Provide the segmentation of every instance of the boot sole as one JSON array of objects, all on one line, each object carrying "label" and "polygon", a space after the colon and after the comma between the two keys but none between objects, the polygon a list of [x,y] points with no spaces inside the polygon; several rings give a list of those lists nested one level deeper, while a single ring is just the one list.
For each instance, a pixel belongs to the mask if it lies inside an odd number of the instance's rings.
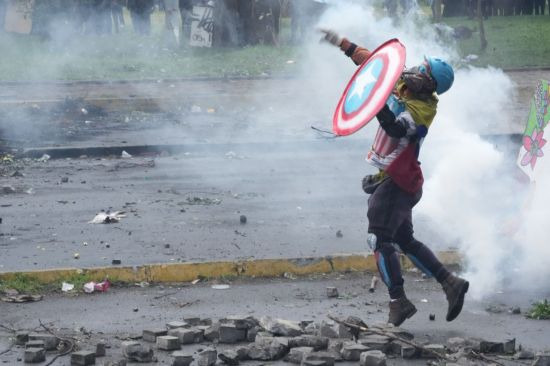
[{"label": "boot sole", "polygon": [[405,320],[410,318],[416,314],[417,310],[416,308],[413,308],[413,310],[407,314],[405,318],[404,318],[397,324],[392,324],[396,327],[399,327]]},{"label": "boot sole", "polygon": [[465,281],[464,285],[462,286],[461,293],[457,301],[445,319],[449,322],[454,320],[460,313],[463,307],[464,299],[465,295],[467,292],[469,288],[469,282]]}]

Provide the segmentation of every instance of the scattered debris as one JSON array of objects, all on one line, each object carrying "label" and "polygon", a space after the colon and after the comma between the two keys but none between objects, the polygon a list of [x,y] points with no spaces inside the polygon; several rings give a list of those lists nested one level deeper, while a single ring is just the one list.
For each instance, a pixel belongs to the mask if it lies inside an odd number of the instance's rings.
[{"label": "scattered debris", "polygon": [[240,223],[242,224],[246,224],[247,222],[247,217],[244,215],[240,215]]},{"label": "scattered debris", "polygon": [[192,205],[217,205],[221,203],[221,200],[217,198],[213,199],[206,197],[199,197],[196,196],[192,197],[187,197],[186,200],[185,204]]},{"label": "scattered debris", "polygon": [[225,284],[215,284],[217,285],[212,285],[211,287],[212,289],[221,290],[229,289],[230,287],[229,285]]},{"label": "scattered debris", "polygon": [[435,314],[429,314],[429,320],[431,321],[435,321]]},{"label": "scattered debris", "polygon": [[336,237],[338,238],[342,238],[343,236],[343,234],[341,230],[338,230],[336,233]]},{"label": "scattered debris", "polygon": [[126,217],[125,212],[126,211],[116,211],[112,213],[106,212],[101,212],[96,215],[89,223],[96,224],[102,224],[117,223],[119,222],[121,218]]},{"label": "scattered debris", "polygon": [[64,282],[62,282],[62,287],[61,285],[62,292],[68,292],[73,290],[75,286],[73,286],[75,285],[70,283]]},{"label": "scattered debris", "polygon": [[85,284],[84,284],[83,288],[84,292],[88,293],[92,293],[96,291],[99,292],[103,292],[107,291],[110,287],[111,283],[107,280],[97,283],[92,281]]},{"label": "scattered debris", "polygon": [[0,297],[0,300],[5,302],[18,303],[34,302],[39,301],[43,299],[43,296],[41,295],[17,294],[19,295],[11,295]]},{"label": "scattered debris", "polygon": [[15,188],[12,186],[8,185],[4,185],[3,187],[2,185],[2,193],[5,194],[13,194],[17,192]]},{"label": "scattered debris", "polygon": [[339,295],[338,289],[335,287],[327,287],[326,289],[327,297],[332,298],[337,298]]},{"label": "scattered debris", "polygon": [[124,149],[121,153],[121,158],[127,159],[128,158],[132,158],[132,155],[127,152]]}]

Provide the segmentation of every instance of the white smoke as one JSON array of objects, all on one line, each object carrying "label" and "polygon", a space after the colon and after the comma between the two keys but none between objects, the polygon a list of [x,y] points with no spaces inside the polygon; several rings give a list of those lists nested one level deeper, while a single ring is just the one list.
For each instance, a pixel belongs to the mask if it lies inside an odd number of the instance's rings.
[{"label": "white smoke", "polygon": [[[508,132],[512,122],[504,111],[513,98],[514,85],[502,71],[491,67],[485,68],[456,68],[454,87],[440,98],[438,113],[422,149],[421,158],[426,179],[423,199],[415,210],[417,216],[426,216],[431,222],[436,236],[444,239],[444,243],[430,243],[429,237],[426,243],[435,250],[457,245],[466,262],[464,276],[471,281],[471,295],[477,298],[510,284],[534,284],[533,278],[547,278],[550,272],[546,259],[550,253],[550,246],[545,245],[542,231],[546,218],[541,214],[548,207],[549,199],[541,187],[535,191],[536,199],[528,211],[520,212],[526,188],[515,180],[514,158],[481,137],[482,134]],[[379,10],[347,2],[340,2],[326,12],[318,26],[335,30],[352,41],[371,50],[388,39],[397,38],[407,47],[407,66],[415,66],[426,55],[442,57],[456,64],[459,60],[453,44],[439,39],[429,20],[418,16],[409,21],[401,20],[397,23],[382,15]],[[323,76],[319,86],[334,85],[327,97],[338,98],[354,68],[347,56],[337,55],[340,51],[325,45],[319,46],[312,41],[307,66],[310,73]],[[365,129],[370,139],[377,125],[374,121]],[[510,237],[519,225],[521,229],[515,237]],[[517,151],[519,146],[505,147]],[[419,239],[424,240],[422,233],[417,232]],[[366,138],[362,131],[362,135],[351,138]]]}]

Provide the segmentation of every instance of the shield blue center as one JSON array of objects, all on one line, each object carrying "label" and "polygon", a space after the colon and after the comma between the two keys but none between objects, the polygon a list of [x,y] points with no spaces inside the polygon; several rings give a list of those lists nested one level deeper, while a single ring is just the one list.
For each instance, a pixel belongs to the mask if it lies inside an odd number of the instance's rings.
[{"label": "shield blue center", "polygon": [[364,103],[370,95],[378,79],[383,68],[383,61],[379,58],[378,58],[368,63],[355,78],[355,79],[348,91],[344,103],[344,110],[346,114],[350,114],[356,112]]}]

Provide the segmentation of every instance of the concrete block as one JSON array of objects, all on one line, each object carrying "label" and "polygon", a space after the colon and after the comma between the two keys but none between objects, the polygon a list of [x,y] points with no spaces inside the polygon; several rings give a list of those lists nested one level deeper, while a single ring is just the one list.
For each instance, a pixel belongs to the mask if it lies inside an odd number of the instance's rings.
[{"label": "concrete block", "polygon": [[219,343],[236,343],[241,342],[246,340],[246,329],[241,329],[237,328],[234,324],[221,324],[219,330]]},{"label": "concrete block", "polygon": [[511,339],[503,342],[495,342],[482,340],[479,344],[479,348],[480,352],[485,353],[509,354],[515,353],[515,339]]},{"label": "concrete block", "polygon": [[249,347],[247,346],[242,346],[235,348],[235,350],[239,359],[239,361],[243,361],[250,360],[249,356],[248,355],[249,351]]},{"label": "concrete block", "polygon": [[20,346],[24,346],[29,340],[29,333],[27,332],[16,332],[15,337],[15,344]]},{"label": "concrete block", "polygon": [[304,366],[331,366],[330,362],[329,362],[325,360],[308,360],[306,359],[302,361],[301,365]]},{"label": "concrete block", "polygon": [[172,366],[188,366],[192,363],[194,359],[192,354],[189,354],[182,351],[176,351],[172,353],[172,357],[174,357],[174,359],[172,363]]},{"label": "concrete block", "polygon": [[306,355],[302,363],[303,364],[305,364],[312,361],[322,361],[324,366],[334,366],[335,361],[335,357],[332,353],[328,352],[320,351],[322,352],[312,352]]},{"label": "concrete block", "polygon": [[187,317],[189,318],[184,318],[184,322],[185,322],[191,326],[196,326],[201,325],[201,319],[198,317]]},{"label": "concrete block", "polygon": [[264,361],[277,360],[282,358],[288,353],[289,349],[287,340],[274,337],[269,338],[265,336],[264,338],[258,339],[248,347],[248,357],[253,360],[260,360]]},{"label": "concrete block", "polygon": [[339,295],[338,289],[335,287],[327,287],[326,290],[327,297],[332,298],[337,298]]},{"label": "concrete block", "polygon": [[71,366],[82,366],[95,365],[96,356],[94,351],[83,351],[73,352],[71,355]]},{"label": "concrete block", "polygon": [[32,348],[26,348],[24,352],[24,362],[27,363],[35,363],[44,362],[46,358],[46,353],[44,348],[36,348],[30,347]]},{"label": "concrete block", "polygon": [[382,352],[378,350],[374,350],[370,351],[367,351],[362,353],[360,357],[360,365],[363,366],[386,366],[386,355]]},{"label": "concrete block", "polygon": [[295,364],[299,364],[304,360],[305,356],[313,352],[315,350],[311,347],[296,347],[290,349],[289,353],[285,356],[284,360],[287,362]]},{"label": "concrete block", "polygon": [[59,343],[59,339],[55,336],[51,334],[34,333],[30,333],[32,334],[29,334],[29,340],[42,340],[44,343],[44,347],[47,351],[56,349]]},{"label": "concrete block", "polygon": [[361,353],[365,352],[369,350],[369,348],[361,344],[350,342],[344,344],[340,353],[343,359],[343,360],[350,361],[359,361]]},{"label": "concrete block", "polygon": [[338,333],[333,322],[329,322],[323,321],[320,326],[319,333],[319,335],[323,337],[334,338],[338,338]]},{"label": "concrete block", "polygon": [[190,326],[189,324],[183,321],[172,321],[166,324],[166,325],[168,329],[181,328],[185,328]]},{"label": "concrete block", "polygon": [[352,339],[353,337],[353,336],[348,327],[341,324],[339,324],[337,325],[337,329],[338,337],[341,338]]},{"label": "concrete block", "polygon": [[415,347],[405,344],[403,345],[401,345],[401,357],[404,359],[409,359],[414,358],[418,355],[418,351]]},{"label": "concrete block", "polygon": [[246,341],[249,342],[254,342],[258,333],[262,330],[261,329],[258,325],[247,330],[246,335]]},{"label": "concrete block", "polygon": [[105,343],[99,342],[101,343],[97,343],[96,346],[95,356],[98,357],[104,357],[106,354],[106,347]]},{"label": "concrete block", "polygon": [[142,331],[142,338],[144,341],[153,343],[156,342],[157,337],[167,335],[167,330],[165,329],[147,329]]},{"label": "concrete block", "polygon": [[204,331],[196,328],[177,328],[169,331],[169,335],[178,337],[181,345],[188,344],[199,343],[203,341],[204,337]]},{"label": "concrete block", "polygon": [[181,348],[180,344],[179,339],[178,337],[165,335],[166,336],[160,336],[156,337],[156,344],[158,349],[168,351],[177,350]]},{"label": "concrete block", "polygon": [[140,351],[142,347],[142,346],[139,342],[135,341],[125,341],[121,343],[121,347],[122,353],[126,358],[129,355],[133,354]]},{"label": "concrete block", "polygon": [[45,346],[44,341],[40,340],[33,340],[25,343],[25,348],[44,348],[45,350]]},{"label": "concrete block", "polygon": [[275,319],[265,316],[267,317],[262,317],[259,321],[261,327],[267,331],[273,334],[278,336],[293,337],[301,335],[303,332],[299,324],[299,323],[287,320],[281,319]]},{"label": "concrete block", "polygon": [[216,322],[217,323],[214,323],[206,329],[204,331],[204,339],[211,342],[217,341],[219,339],[219,335],[220,323]]},{"label": "concrete block", "polygon": [[238,353],[234,350],[225,350],[219,353],[218,354],[218,358],[224,363],[228,365],[235,366],[239,364],[239,358]]},{"label": "concrete block", "polygon": [[207,348],[198,354],[197,363],[198,366],[211,366],[215,365],[217,358],[217,352],[215,349],[211,348]]},{"label": "concrete block", "polygon": [[293,348],[296,347],[312,347],[315,351],[324,350],[328,348],[329,341],[329,337],[325,337],[310,335],[302,335],[302,336],[290,338],[289,341],[289,347]]},{"label": "concrete block", "polygon": [[375,335],[369,335],[359,338],[358,342],[363,345],[366,346],[372,350],[378,350],[384,352],[386,352],[389,346],[390,342],[390,338],[384,336],[373,334]]},{"label": "concrete block", "polygon": [[245,316],[233,315],[228,317],[221,320],[219,321],[223,324],[227,324],[228,323],[233,324],[239,329],[250,329],[254,327],[259,326],[260,322],[255,318],[251,316]]},{"label": "concrete block", "polygon": [[546,353],[537,353],[535,360],[533,361],[532,366],[550,366],[550,354]]},{"label": "concrete block", "polygon": [[429,344],[425,346],[424,345],[424,350],[421,350],[421,357],[424,358],[437,358],[434,354],[434,352],[440,355],[445,355],[446,351],[444,346],[440,344]]}]

